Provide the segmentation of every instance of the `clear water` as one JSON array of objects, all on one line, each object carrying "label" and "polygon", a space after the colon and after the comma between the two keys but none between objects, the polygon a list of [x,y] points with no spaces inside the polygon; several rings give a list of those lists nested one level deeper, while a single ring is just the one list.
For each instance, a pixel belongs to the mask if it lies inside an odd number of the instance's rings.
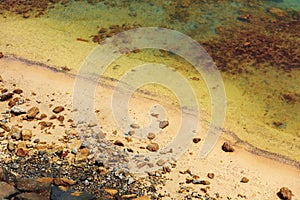
[{"label": "clear water", "polygon": [[[30,17],[25,19],[20,15],[4,11],[0,20],[1,26],[0,35],[0,50],[6,54],[12,54],[26,59],[44,63],[58,68],[65,67],[72,69],[71,73],[76,73],[84,59],[98,44],[92,41],[93,36],[98,34],[100,27],[108,28],[112,25],[131,25],[138,24],[143,27],[164,27],[178,31],[191,37],[201,44],[203,43],[221,40],[223,33],[217,31],[218,27],[237,31],[240,26],[246,29],[259,30],[259,26],[264,26],[263,21],[274,21],[273,26],[280,26],[276,21],[280,21],[276,15],[269,12],[269,8],[277,8],[291,16],[287,20],[299,22],[300,10],[300,0],[256,1],[250,4],[245,1],[144,1],[102,1],[91,4],[84,1],[70,1],[65,5],[55,4],[39,17]],[[263,65],[256,65],[251,62],[241,62],[237,60],[237,64],[248,71],[248,73],[227,71],[221,72],[225,86],[227,98],[227,112],[225,124],[225,129],[234,133],[242,140],[258,148],[282,155],[300,162],[300,102],[300,79],[300,64],[288,72],[277,66],[271,66],[268,62]],[[141,64],[148,62],[162,63],[175,69],[185,76],[196,92],[197,98],[203,111],[210,114],[210,96],[200,75],[188,62],[176,56],[163,52],[149,50],[126,55],[115,61],[105,72],[106,76],[118,79],[128,71]],[[166,97],[171,101],[178,103],[173,93],[160,86],[148,85],[141,89],[149,90],[156,95]],[[249,23],[237,20],[238,16],[250,14],[254,20]],[[294,99],[290,101],[283,96],[287,93]],[[295,43],[300,43],[299,39],[291,37]],[[227,55],[232,56],[234,61],[234,55]],[[294,33],[290,33],[292,37]]]}]

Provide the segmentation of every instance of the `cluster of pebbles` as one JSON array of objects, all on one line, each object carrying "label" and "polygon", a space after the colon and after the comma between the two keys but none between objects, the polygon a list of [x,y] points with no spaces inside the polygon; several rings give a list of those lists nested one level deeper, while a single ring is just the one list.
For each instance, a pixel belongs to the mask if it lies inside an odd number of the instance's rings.
[{"label": "cluster of pebbles", "polygon": [[[159,159],[155,164],[141,156],[133,156],[136,152],[119,139],[111,140],[106,139],[106,134],[99,130],[96,124],[83,122],[75,123],[72,117],[73,109],[68,105],[52,97],[55,93],[49,96],[50,100],[45,102],[34,92],[23,91],[14,83],[10,81],[5,82],[0,75],[0,110],[1,114],[0,123],[0,199],[44,200],[45,199],[58,200],[97,199],[101,200],[112,199],[134,199],[139,200],[172,198],[173,194],[159,192],[168,181],[173,181],[166,175],[176,168],[176,161],[170,163]],[[211,181],[216,178],[214,173],[208,173],[206,178],[198,176],[188,169],[179,173],[186,177],[185,182],[180,182],[177,192],[181,194],[183,199],[197,199],[210,200],[224,198],[217,193],[210,194]],[[135,162],[138,167],[147,167],[159,166],[158,170],[151,170],[142,176],[133,175],[129,169],[130,160]],[[148,133],[147,138],[150,142],[144,147],[145,151],[159,154],[161,147],[153,141],[155,134]],[[283,187],[278,193],[278,198],[291,200],[293,195],[289,188]],[[229,142],[225,142],[220,148],[225,152],[230,153],[236,150]],[[168,121],[158,120],[157,127],[163,129],[170,125]],[[132,124],[127,139],[139,129],[139,124]],[[249,181],[248,177],[242,177],[240,182],[246,185]],[[192,143],[199,143],[202,139],[194,138]],[[200,186],[200,190],[196,191],[191,188]],[[240,198],[248,198],[244,195],[239,194]]]}]

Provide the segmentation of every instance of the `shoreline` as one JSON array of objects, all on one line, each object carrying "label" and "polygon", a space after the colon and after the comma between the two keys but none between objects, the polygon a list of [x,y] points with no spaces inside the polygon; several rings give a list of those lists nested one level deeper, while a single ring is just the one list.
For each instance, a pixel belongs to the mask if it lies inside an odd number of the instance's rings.
[{"label": "shoreline", "polygon": [[[286,156],[280,154],[267,151],[259,148],[251,144],[240,139],[237,134],[231,131],[225,130],[223,129],[219,139],[232,142],[233,144],[246,151],[253,155],[272,160],[276,162],[291,166],[299,170],[300,168],[300,162],[289,158]],[[51,66],[41,62],[32,61],[24,58],[19,57],[15,55],[4,55],[4,57],[0,60],[7,59],[10,61],[19,62],[28,65],[28,67],[34,66],[41,69],[48,70],[52,73],[60,73],[74,79],[76,78],[76,74],[70,71],[66,71],[62,69],[58,69],[57,66]],[[119,80],[104,76],[100,77],[105,81],[97,84],[108,88],[112,88],[114,87],[111,82],[115,82]],[[138,94],[148,99],[157,100],[158,96],[152,93],[143,91],[137,90]],[[168,101],[166,98],[164,101]],[[165,102],[169,104],[171,102]]]}]

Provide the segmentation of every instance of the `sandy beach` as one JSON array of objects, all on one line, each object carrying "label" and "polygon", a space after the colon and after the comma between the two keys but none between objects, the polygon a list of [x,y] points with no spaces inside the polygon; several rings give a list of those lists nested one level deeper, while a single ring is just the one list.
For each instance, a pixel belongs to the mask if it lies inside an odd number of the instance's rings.
[{"label": "sandy beach", "polygon": [[[239,143],[234,144],[234,140],[230,141],[235,148],[235,152],[224,152],[221,148],[222,144],[231,137],[224,133],[211,153],[206,158],[202,159],[198,158],[198,153],[204,138],[205,128],[208,125],[204,123],[194,137],[203,139],[198,143],[193,143],[183,155],[181,158],[176,161],[176,167],[169,173],[163,175],[166,179],[165,185],[158,188],[158,192],[164,196],[162,199],[182,199],[193,191],[206,191],[212,198],[217,194],[224,199],[278,199],[277,193],[281,187],[289,187],[293,193],[293,199],[299,199],[300,195],[299,186],[300,172],[298,168],[257,155],[251,153],[247,151]],[[2,58],[0,62],[1,75],[4,80],[5,87],[10,89],[15,82],[16,87],[20,88],[25,92],[21,95],[30,99],[30,102],[26,103],[24,108],[27,109],[32,106],[37,106],[44,113],[50,116],[51,112],[47,111],[49,106],[63,105],[67,111],[64,115],[65,119],[72,118],[72,93],[74,85],[75,77],[69,74],[54,71],[48,68],[35,65],[30,65],[12,58]],[[108,80],[106,84],[101,84],[98,89],[104,92],[98,94],[95,103],[95,108],[100,110],[100,122],[103,130],[110,141],[120,140],[124,145],[123,149],[130,148],[135,152],[146,153],[147,150],[139,148],[142,146],[146,146],[149,141],[132,138],[132,140],[126,140],[124,134],[117,129],[111,114],[110,95],[113,89],[112,84]],[[60,142],[66,133],[61,130],[68,130],[69,128],[59,126],[60,121],[52,121],[57,124],[57,128],[50,130],[51,134],[46,134],[34,128],[38,126],[38,119],[31,122],[15,120],[10,121],[9,125],[17,124],[24,128],[28,128],[33,130],[33,136],[32,141],[37,138],[55,146],[63,145],[69,149],[79,145],[79,140],[71,141],[67,145]],[[163,103],[165,101],[159,101],[153,97],[146,97],[141,94],[136,94],[133,98],[133,105],[139,105],[130,108],[132,117],[139,124],[143,126],[149,119],[147,113],[151,104]],[[172,105],[164,104],[168,114],[168,120],[170,124],[154,141],[162,145],[171,138],[170,134],[178,129],[177,123],[180,121],[178,114]],[[209,181],[209,185],[194,184],[192,183],[186,184],[187,180],[194,177]],[[6,157],[4,152],[6,152],[5,140],[2,140],[2,160]],[[241,180],[244,176],[249,179],[249,183],[242,183]],[[208,173],[214,173],[214,178],[210,180],[207,176]],[[70,156],[68,160],[74,163],[74,157]],[[5,110],[5,104],[1,103],[1,110]],[[37,95],[31,96],[33,92]]]}]

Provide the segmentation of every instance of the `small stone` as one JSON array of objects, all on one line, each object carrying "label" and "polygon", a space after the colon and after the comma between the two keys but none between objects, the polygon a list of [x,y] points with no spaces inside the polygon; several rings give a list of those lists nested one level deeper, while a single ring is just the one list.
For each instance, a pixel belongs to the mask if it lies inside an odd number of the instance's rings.
[{"label": "small stone", "polygon": [[118,191],[114,189],[110,189],[109,188],[105,189],[102,189],[109,194],[109,195],[114,196],[118,193]]},{"label": "small stone", "polygon": [[57,119],[59,120],[57,121],[63,122],[64,120],[64,116],[60,115]]},{"label": "small stone", "polygon": [[21,139],[22,135],[21,136],[21,131],[15,131],[17,132],[13,132],[11,136],[11,138],[17,140],[17,141]]},{"label": "small stone", "polygon": [[34,141],[34,143],[39,143],[40,141],[39,137],[38,139],[37,137]]},{"label": "small stone", "polygon": [[193,138],[193,142],[195,143],[199,143],[201,140],[201,138]]},{"label": "small stone", "polygon": [[207,177],[208,175],[208,178],[213,179],[215,175],[213,174],[215,173],[208,173]]},{"label": "small stone", "polygon": [[160,121],[159,126],[159,128],[163,129],[167,127],[169,124],[169,122],[167,121]]},{"label": "small stone", "polygon": [[7,149],[10,151],[14,151],[15,149],[15,144],[11,142],[10,141],[7,145]]},{"label": "small stone", "polygon": [[71,186],[75,184],[77,182],[75,181],[70,179],[64,178],[54,178],[53,183],[58,186]]},{"label": "small stone", "polygon": [[249,181],[249,179],[247,177],[243,177],[240,182],[244,183],[248,183]]},{"label": "small stone", "polygon": [[28,155],[28,150],[24,148],[18,148],[16,154],[16,155],[20,157],[24,157]]},{"label": "small stone", "polygon": [[32,135],[32,131],[28,129],[25,129],[21,131],[22,139],[24,141],[31,141]]},{"label": "small stone", "polygon": [[18,94],[24,93],[23,92],[23,90],[21,89],[16,89],[13,91],[13,93]]},{"label": "small stone", "polygon": [[80,149],[80,152],[79,150],[76,156],[76,161],[83,161],[87,160],[87,158],[89,154],[89,150],[86,148],[82,148],[84,149]]},{"label": "small stone", "polygon": [[140,128],[141,127],[137,124],[131,124],[130,127],[136,129]]},{"label": "small stone", "polygon": [[206,180],[202,180],[194,179],[193,182],[193,184],[199,184],[206,185],[210,185],[210,182]]},{"label": "small stone", "polygon": [[150,140],[154,139],[156,136],[154,133],[148,133],[147,139],[148,138]]},{"label": "small stone", "polygon": [[223,142],[225,143],[222,145],[222,150],[226,152],[234,152],[234,148],[227,142]]},{"label": "small stone", "polygon": [[24,114],[26,113],[25,109],[22,108],[17,106],[13,106],[15,107],[12,107],[10,111],[15,115],[19,115]]},{"label": "small stone", "polygon": [[159,166],[163,166],[165,163],[165,161],[161,159],[159,160],[158,160],[156,164]]},{"label": "small stone", "polygon": [[0,101],[5,101],[11,98],[12,98],[13,94],[14,93],[8,92],[4,92],[6,93],[0,94]]},{"label": "small stone", "polygon": [[152,143],[148,145],[147,145],[146,149],[152,152],[155,152],[159,150],[159,145],[156,143]]},{"label": "small stone", "polygon": [[124,199],[131,199],[137,197],[137,194],[125,194],[127,195],[122,195],[121,198]]},{"label": "small stone", "polygon": [[36,117],[39,112],[39,108],[37,107],[33,107],[31,108],[27,111],[27,115],[26,115],[28,119],[34,119]]},{"label": "small stone", "polygon": [[30,17],[30,14],[28,13],[23,13],[22,17],[23,15],[23,19],[24,17],[26,19]]},{"label": "small stone", "polygon": [[73,148],[71,152],[72,153],[76,155],[78,151],[78,149],[77,148]]},{"label": "small stone", "polygon": [[116,140],[115,142],[114,140],[114,145],[121,146],[123,147],[124,146],[123,142],[119,141],[121,140]]},{"label": "small stone", "polygon": [[55,116],[57,115],[52,115],[48,118],[51,120],[58,118]]},{"label": "small stone", "polygon": [[286,200],[292,200],[292,196],[293,196],[292,192],[289,188],[285,187],[282,187],[279,192],[278,195],[281,199]]},{"label": "small stone", "polygon": [[53,111],[53,112],[57,114],[63,111],[64,111],[64,107],[62,106],[58,106],[54,108]]},{"label": "small stone", "polygon": [[4,130],[5,131],[10,132],[10,127],[4,123],[0,121],[0,128]]}]

